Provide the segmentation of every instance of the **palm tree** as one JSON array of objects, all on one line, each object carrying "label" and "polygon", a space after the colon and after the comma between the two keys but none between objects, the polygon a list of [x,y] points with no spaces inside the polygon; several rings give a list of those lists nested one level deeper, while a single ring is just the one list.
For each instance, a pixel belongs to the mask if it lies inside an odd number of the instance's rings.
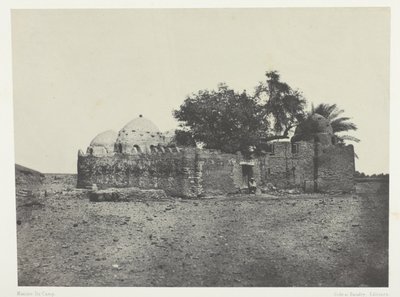
[{"label": "palm tree", "polygon": [[319,114],[323,116],[328,119],[331,125],[333,132],[337,139],[339,143],[345,143],[346,140],[349,141],[359,142],[360,140],[358,138],[348,135],[339,135],[338,133],[350,131],[356,131],[357,127],[354,123],[350,122],[351,118],[341,116],[344,112],[344,110],[339,108],[336,104],[329,104],[321,103],[316,106],[312,105],[310,115],[315,114]]}]

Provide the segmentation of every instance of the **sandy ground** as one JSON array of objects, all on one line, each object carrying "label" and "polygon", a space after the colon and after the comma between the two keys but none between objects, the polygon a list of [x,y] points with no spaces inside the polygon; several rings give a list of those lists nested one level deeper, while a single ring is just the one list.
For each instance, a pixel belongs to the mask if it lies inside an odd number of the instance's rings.
[{"label": "sandy ground", "polygon": [[34,203],[20,203],[26,198],[17,197],[18,280],[20,286],[245,286],[275,287],[291,286],[387,286],[388,228],[388,194],[365,189],[358,194],[336,196],[316,195],[241,195],[193,200],[167,199],[161,201],[111,202],[89,202],[86,193],[74,189],[74,176],[46,175],[43,190],[47,191],[47,197],[42,196]]}]

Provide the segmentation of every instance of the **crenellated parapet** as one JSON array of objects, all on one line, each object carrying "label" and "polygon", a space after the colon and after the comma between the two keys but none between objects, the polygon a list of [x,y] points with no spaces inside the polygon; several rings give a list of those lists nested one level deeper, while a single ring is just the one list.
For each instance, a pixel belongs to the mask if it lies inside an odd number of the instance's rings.
[{"label": "crenellated parapet", "polygon": [[134,145],[130,147],[126,147],[123,151],[125,152],[119,152],[113,151],[109,152],[103,147],[88,147],[86,153],[81,150],[78,151],[78,156],[87,156],[102,157],[118,155],[150,155],[165,154],[163,155],[170,154],[177,154],[181,153],[183,149],[175,146],[168,146],[156,145],[158,146],[152,145],[148,146],[142,145],[143,146]]}]

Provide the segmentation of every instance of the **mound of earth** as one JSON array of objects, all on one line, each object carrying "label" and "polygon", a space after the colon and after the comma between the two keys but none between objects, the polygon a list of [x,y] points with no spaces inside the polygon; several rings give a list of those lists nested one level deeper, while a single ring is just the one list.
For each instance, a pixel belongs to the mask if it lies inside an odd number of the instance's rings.
[{"label": "mound of earth", "polygon": [[19,189],[28,188],[31,190],[40,188],[43,182],[45,175],[37,171],[31,169],[17,164],[15,164],[15,171],[16,187]]},{"label": "mound of earth", "polygon": [[32,201],[28,201],[40,196],[40,191],[42,187],[45,178],[44,174],[26,167],[16,164],[15,165],[15,175],[16,191],[17,207],[21,205]]},{"label": "mound of earth", "polygon": [[41,192],[45,178],[44,174],[26,167],[16,164],[15,165],[15,172],[16,194],[17,220],[17,224],[21,224],[29,220],[31,216],[32,209],[44,207],[40,200]]}]

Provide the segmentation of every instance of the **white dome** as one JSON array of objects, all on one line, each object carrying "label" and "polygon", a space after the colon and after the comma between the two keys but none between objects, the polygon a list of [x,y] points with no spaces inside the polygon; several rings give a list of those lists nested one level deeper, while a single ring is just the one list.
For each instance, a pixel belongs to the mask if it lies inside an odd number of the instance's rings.
[{"label": "white dome", "polygon": [[143,152],[145,149],[145,147],[149,147],[152,145],[156,146],[164,143],[164,137],[157,126],[150,120],[145,118],[141,114],[139,117],[134,119],[127,124],[119,131],[118,136],[116,142],[116,147],[122,148],[116,151],[128,153],[132,152],[133,147],[136,146],[140,148]]},{"label": "white dome", "polygon": [[100,156],[109,154],[114,152],[114,148],[115,142],[117,138],[117,134],[116,132],[112,130],[108,130],[101,133],[96,136],[91,142],[88,148],[87,152],[92,155],[96,156]]},{"label": "white dome", "polygon": [[114,144],[116,140],[118,135],[117,134],[114,130],[107,130],[109,131],[105,131],[99,134],[91,141],[90,146],[110,146],[108,145],[114,146]]}]

